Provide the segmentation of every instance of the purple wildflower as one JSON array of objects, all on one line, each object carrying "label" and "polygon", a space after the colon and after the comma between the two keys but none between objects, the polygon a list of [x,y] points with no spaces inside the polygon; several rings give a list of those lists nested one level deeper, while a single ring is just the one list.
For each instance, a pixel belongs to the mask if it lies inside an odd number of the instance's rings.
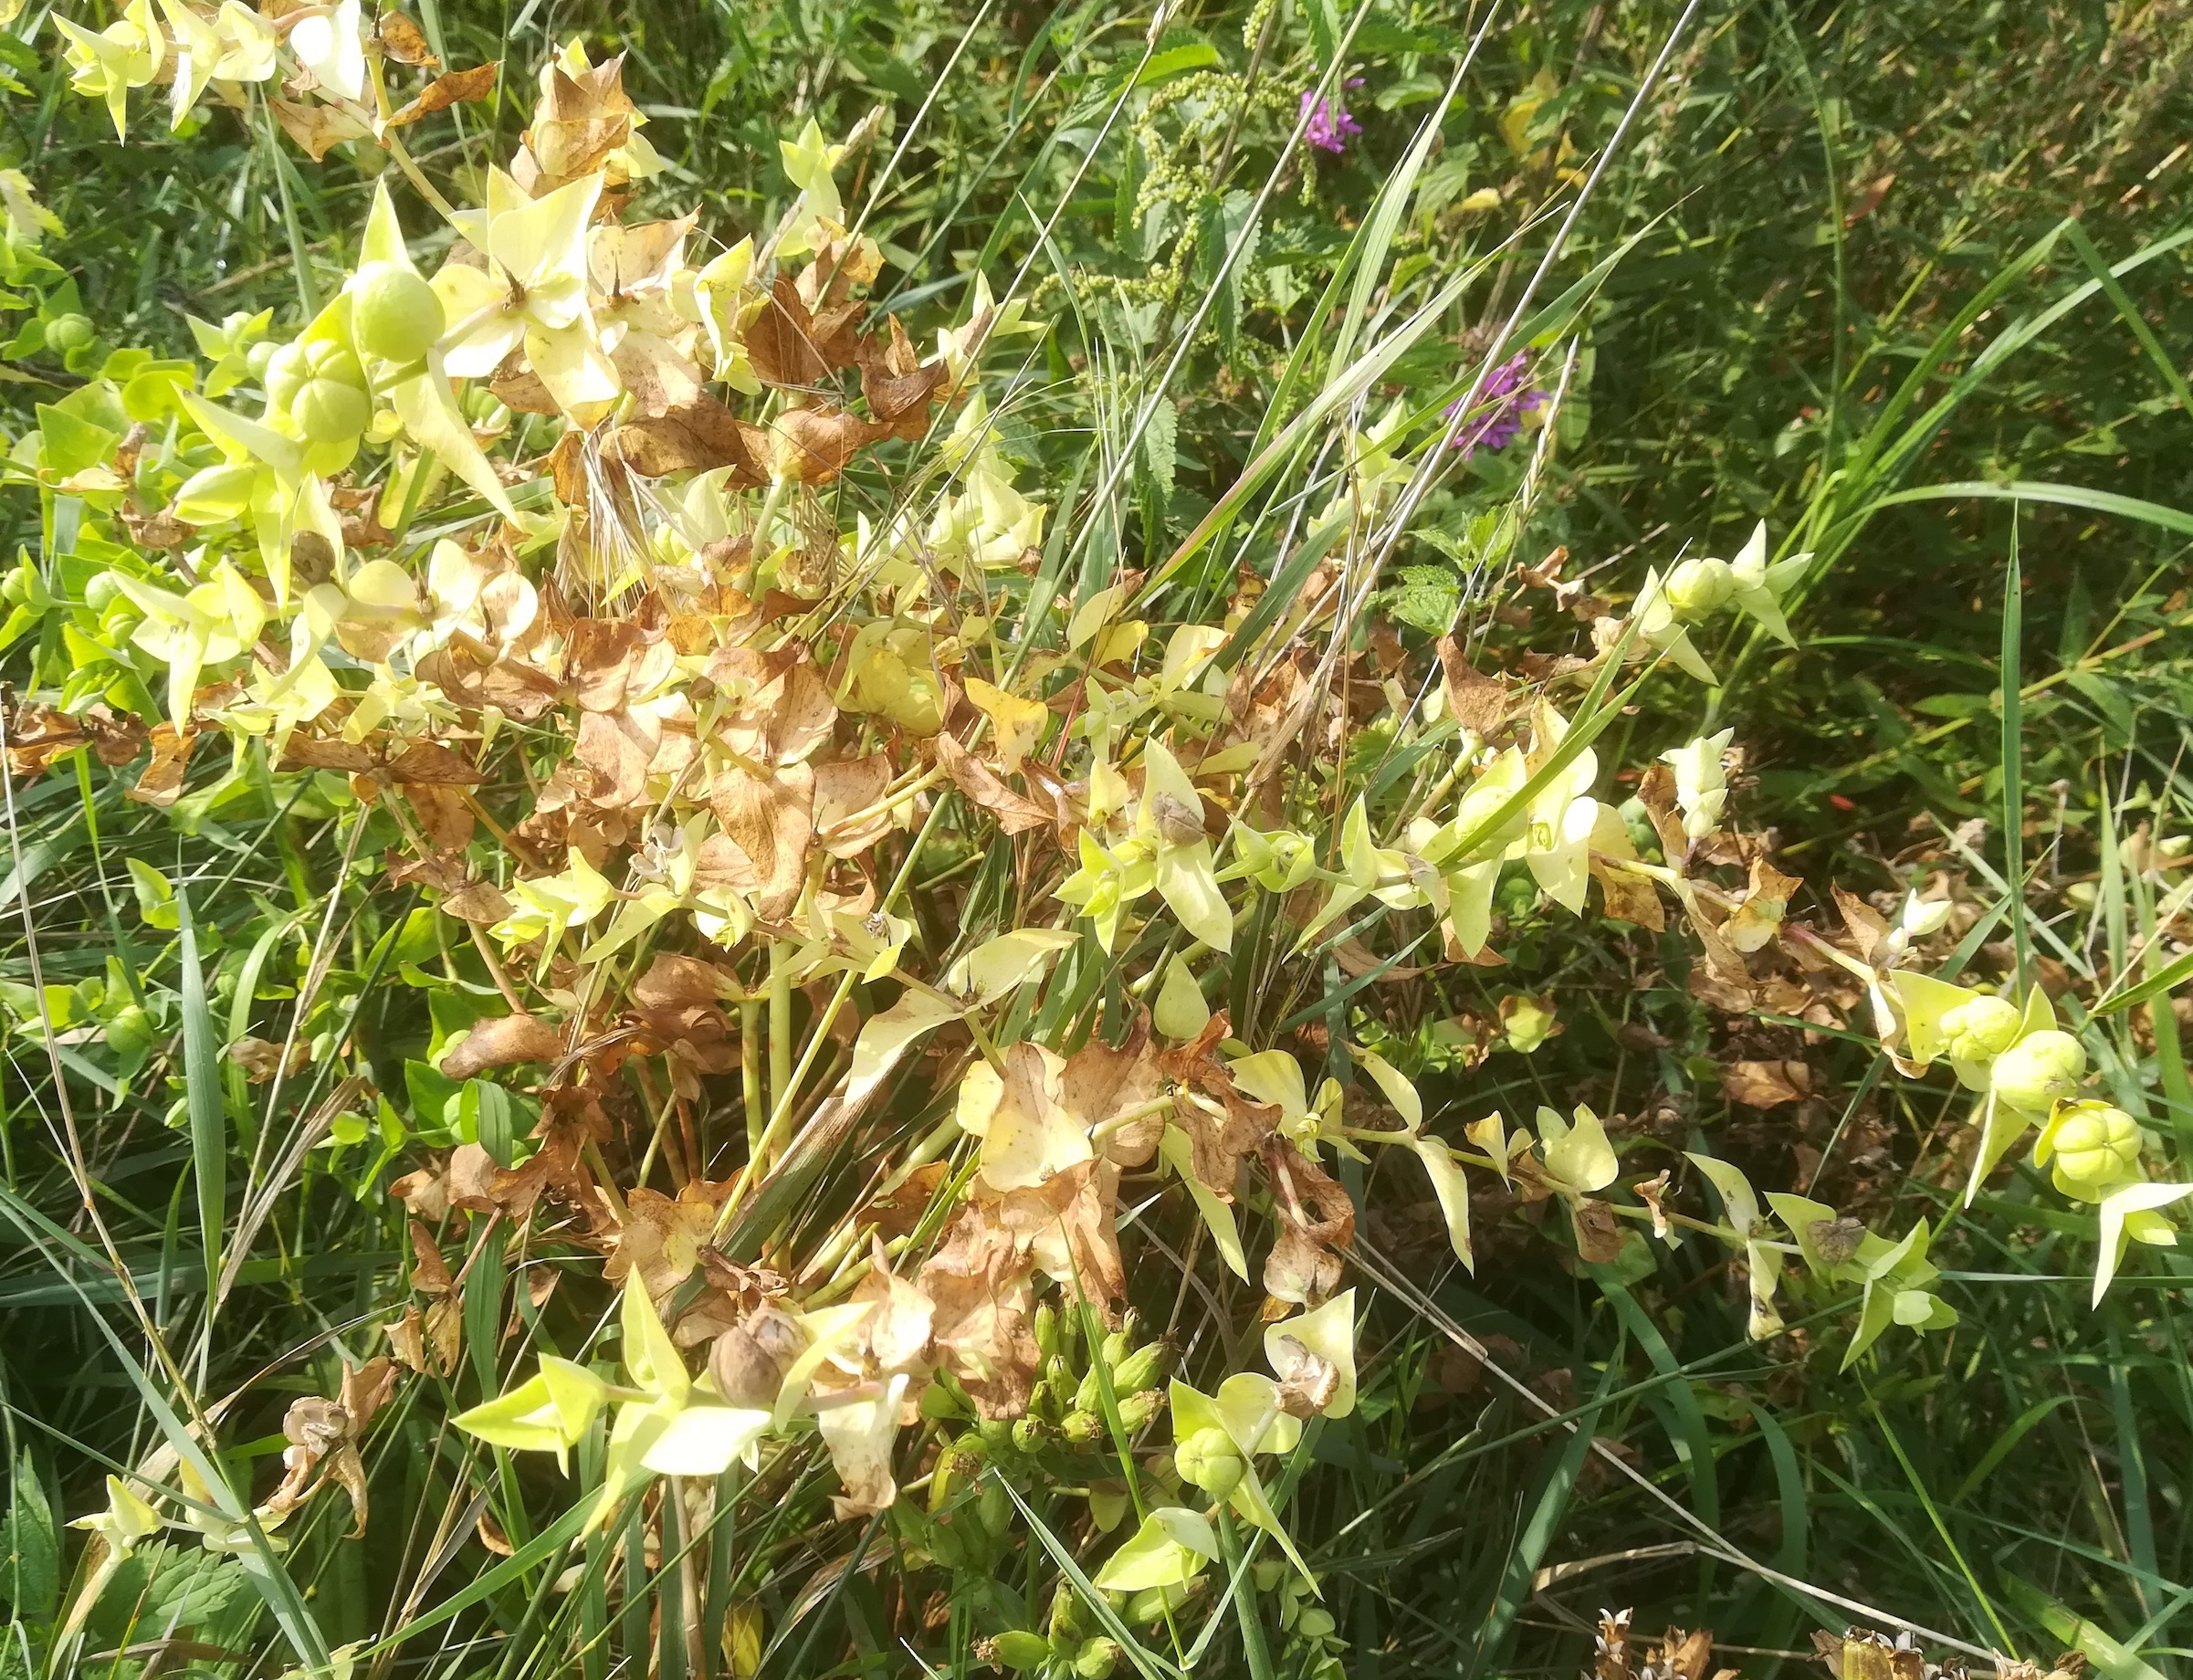
[{"label": "purple wildflower", "polygon": [[[1469,459],[1480,446],[1495,451],[1505,447],[1521,432],[1524,416],[1543,405],[1546,394],[1528,383],[1528,353],[1520,353],[1488,374],[1473,407],[1474,417],[1464,424],[1452,439],[1452,446],[1464,451],[1464,459]],[[1445,409],[1445,417],[1453,420],[1471,399],[1465,396]]]},{"label": "purple wildflower", "polygon": [[[1314,88],[1302,92],[1300,110],[1309,117],[1305,136],[1311,144],[1336,154],[1344,152],[1348,137],[1360,135],[1360,126],[1338,99],[1328,100],[1317,98]],[[1344,82],[1344,89],[1357,89],[1365,85],[1362,78],[1354,78]]]}]

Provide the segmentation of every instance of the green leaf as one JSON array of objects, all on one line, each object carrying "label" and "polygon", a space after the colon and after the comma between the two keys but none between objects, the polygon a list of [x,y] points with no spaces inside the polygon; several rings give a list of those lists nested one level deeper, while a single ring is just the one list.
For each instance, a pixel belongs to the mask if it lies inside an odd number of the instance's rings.
[{"label": "green leaf", "polygon": [[2094,1015],[2110,1014],[2138,1006],[2170,992],[2193,977],[2193,951],[2188,951],[2173,960],[2132,987],[2096,1004],[2090,1013]]},{"label": "green leaf", "polygon": [[59,1537],[43,1484],[32,1461],[26,1454],[17,1460],[13,1478],[10,1503],[5,1521],[5,1561],[0,1571],[0,1592],[5,1592],[21,1618],[31,1621],[51,1621],[58,1608],[60,1562]]},{"label": "green leaf", "polygon": [[126,860],[142,919],[147,926],[165,930],[176,930],[181,924],[175,899],[175,889],[163,874],[135,856]]},{"label": "green leaf", "polygon": [[1219,1553],[1219,1542],[1210,1522],[1201,1513],[1183,1507],[1160,1507],[1146,1517],[1137,1533],[1114,1553],[1095,1577],[1094,1584],[1100,1590],[1130,1592],[1182,1584],[1197,1576]]},{"label": "green leaf", "polygon": [[59,408],[39,404],[36,408],[42,441],[42,460],[46,469],[64,478],[101,463],[110,453],[119,441],[119,435]]},{"label": "green leaf", "polygon": [[178,888],[174,902],[180,934],[181,994],[186,1091],[195,1189],[206,1276],[212,1280],[220,1276],[225,1220],[228,1139],[217,1037],[187,894]]}]

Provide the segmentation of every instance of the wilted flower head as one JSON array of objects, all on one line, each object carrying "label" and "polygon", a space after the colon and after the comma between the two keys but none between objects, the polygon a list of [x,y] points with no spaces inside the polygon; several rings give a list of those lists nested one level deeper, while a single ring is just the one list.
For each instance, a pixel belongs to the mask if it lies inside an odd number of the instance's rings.
[{"label": "wilted flower head", "polygon": [[1728,793],[1723,757],[1733,738],[1733,730],[1725,730],[1714,736],[1699,738],[1662,753],[1662,758],[1673,766],[1676,783],[1676,798],[1684,814],[1685,834],[1692,839],[1702,839],[1716,830]]},{"label": "wilted flower head", "polygon": [[1470,404],[1475,415],[1456,432],[1451,446],[1463,451],[1466,461],[1480,446],[1495,451],[1504,447],[1521,432],[1524,416],[1537,410],[1545,401],[1544,394],[1528,383],[1528,353],[1519,352],[1488,375],[1474,402],[1466,395],[1444,410],[1444,417],[1453,420]]},{"label": "wilted flower head", "polygon": [[[1320,99],[1315,88],[1303,90],[1299,109],[1309,117],[1305,137],[1310,144],[1337,154],[1345,152],[1348,139],[1361,134],[1360,126],[1338,99]],[[1344,89],[1356,89],[1364,85],[1362,78],[1353,78],[1343,83]]]}]

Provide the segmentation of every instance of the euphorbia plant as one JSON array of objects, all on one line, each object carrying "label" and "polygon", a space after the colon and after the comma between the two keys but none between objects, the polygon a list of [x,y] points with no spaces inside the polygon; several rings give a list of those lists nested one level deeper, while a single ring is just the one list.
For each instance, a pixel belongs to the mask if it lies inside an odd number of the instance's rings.
[{"label": "euphorbia plant", "polygon": [[[344,285],[298,325],[196,323],[204,366],[145,385],[95,373],[15,455],[17,478],[85,518],[34,579],[68,634],[8,736],[20,772],[86,748],[121,763],[152,747],[138,797],[173,805],[217,736],[233,769],[321,809],[433,914],[387,942],[437,1001],[420,1077],[371,1105],[388,1148],[350,1188],[405,1203],[428,1312],[390,1323],[393,1354],[418,1373],[453,1378],[467,1335],[484,1392],[454,1421],[488,1447],[577,1458],[587,1529],[698,1520],[697,1498],[829,1465],[836,1517],[893,1521],[913,1555],[975,1571],[1008,1474],[1081,1490],[1080,1548],[1107,1618],[1161,1622],[1232,1545],[1273,1546],[1314,1592],[1275,1465],[1306,1466],[1314,1433],[1356,1407],[1355,1194],[1433,1196],[1455,1261],[1475,1265],[1472,1192],[1563,1209],[1530,1234],[1588,1269],[1695,1234],[1726,1244],[1747,1277],[1752,1333],[1779,1335],[1780,1288],[1845,1314],[1847,1363],[1889,1328],[1946,1326],[1925,1221],[1893,1238],[1695,1150],[1722,1217],[1679,1213],[1590,1106],[1537,1106],[1528,1130],[1482,1104],[1433,1106],[1353,998],[1382,972],[1487,964],[1516,921],[1559,912],[1662,933],[1672,901],[1695,955],[1692,990],[1731,1015],[1805,1008],[1870,1031],[1914,1077],[1940,1057],[1978,1095],[1972,1186],[2032,1127],[2062,1192],[2100,1207],[2102,1285],[2123,1239],[2175,1240],[2136,1120],[2081,1097],[2084,1054],[2037,989],[2015,1001],[1917,971],[1946,916],[1915,898],[1890,921],[1847,898],[1834,930],[1790,914],[1800,884],[1733,823],[1730,728],[1603,770],[1600,744],[1644,685],[1712,675],[1690,636],[1730,610],[1778,639],[1805,556],[1682,557],[1598,615],[1575,653],[1523,678],[1486,666],[1452,635],[1414,651],[1373,634],[1364,606],[1423,488],[1458,468],[1447,399],[1362,422],[1373,376],[1439,316],[1429,304],[1306,410],[1333,453],[1302,493],[1320,531],[1239,572],[1191,567],[1196,539],[1146,575],[1086,545],[1106,499],[1027,480],[998,423],[1018,395],[1011,364],[1044,331],[979,276],[931,361],[865,300],[882,262],[836,185],[847,152],[810,121],[782,150],[796,195],[782,221],[710,252],[694,217],[622,219],[658,164],[613,61],[558,54],[519,152],[469,208],[449,205],[406,154],[385,79],[404,31],[344,0],[276,33],[184,3],[70,37],[80,87],[121,113],[177,53],[176,110],[226,83],[313,80],[281,120],[309,145],[379,141],[456,241],[433,275],[416,268],[385,177]],[[504,1382],[498,1324],[466,1325],[445,1253],[463,1219],[477,1254],[604,1264],[619,1292],[616,1359],[597,1351],[610,1315]],[[1170,1385],[1133,1310],[1153,1255],[1198,1283],[1250,1284],[1266,1371],[1197,1362]],[[1318,1039],[1264,1004],[1287,989],[1331,985]],[[1511,1012],[1509,1043],[1534,1048],[1558,1025],[1558,997]],[[484,95],[460,70],[425,85],[422,103]],[[305,1057],[360,1063],[348,1031],[312,1038]],[[150,1520],[117,1496],[109,1545]]]}]

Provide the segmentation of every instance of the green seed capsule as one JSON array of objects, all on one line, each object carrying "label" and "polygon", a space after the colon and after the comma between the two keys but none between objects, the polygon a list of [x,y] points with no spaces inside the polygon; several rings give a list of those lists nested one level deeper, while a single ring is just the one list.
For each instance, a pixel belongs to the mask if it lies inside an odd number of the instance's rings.
[{"label": "green seed capsule", "polygon": [[1112,1368],[1115,1391],[1122,1395],[1154,1387],[1161,1370],[1163,1349],[1161,1344],[1153,1342],[1130,1351]]},{"label": "green seed capsule", "polygon": [[1050,1643],[1039,1634],[1028,1630],[1011,1630],[996,1636],[991,1643],[997,1661],[1013,1669],[1022,1671],[1033,1669],[1050,1660],[1052,1654]]},{"label": "green seed capsule", "polygon": [[1166,1404],[1166,1393],[1155,1388],[1121,1397],[1118,1409],[1122,1423],[1130,1433],[1145,1426],[1163,1410]]},{"label": "green seed capsule", "polygon": [[46,349],[58,354],[62,354],[89,346],[96,337],[95,324],[85,314],[71,312],[54,317],[47,322],[44,332]]},{"label": "green seed capsule", "polygon": [[1175,1465],[1181,1478],[1201,1487],[1216,1499],[1227,1499],[1241,1481],[1244,1466],[1239,1448],[1222,1428],[1209,1427],[1193,1433],[1176,1447]]},{"label": "green seed capsule", "polygon": [[407,363],[419,360],[441,335],[446,325],[443,305],[428,282],[415,272],[394,263],[372,263],[360,269],[351,285],[352,336],[362,352],[393,362]]}]

